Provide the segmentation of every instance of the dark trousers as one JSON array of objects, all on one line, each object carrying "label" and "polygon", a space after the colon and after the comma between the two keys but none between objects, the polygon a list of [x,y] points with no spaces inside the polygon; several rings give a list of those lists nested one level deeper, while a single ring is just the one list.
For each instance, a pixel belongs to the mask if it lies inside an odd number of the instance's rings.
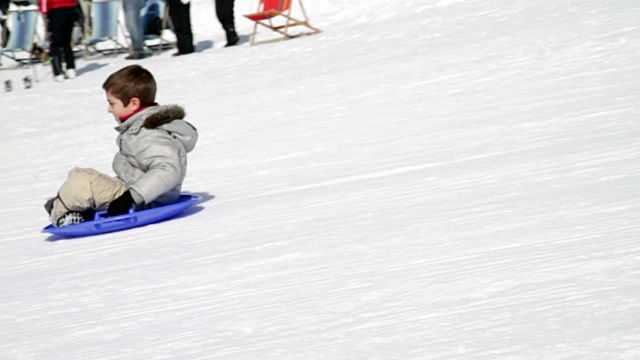
[{"label": "dark trousers", "polygon": [[52,61],[53,71],[56,76],[62,74],[62,69],[61,65],[63,56],[67,69],[75,69],[75,61],[71,45],[74,24],[78,19],[78,15],[76,7],[52,8],[48,14],[48,30],[51,34],[50,43],[50,56]]},{"label": "dark trousers", "polygon": [[168,0],[169,8],[169,14],[173,25],[177,40],[178,51],[183,54],[186,54],[194,52],[193,37],[191,28],[190,11],[190,3],[185,4],[178,0]]},{"label": "dark trousers", "polygon": [[[1,36],[0,43],[1,47],[3,47],[7,45],[9,34],[9,30],[7,27],[6,20],[2,19],[4,20],[0,20],[0,24],[1,30],[0,28]],[[0,0],[0,10],[5,16],[7,15],[10,2],[9,0]]]},{"label": "dark trousers", "polygon": [[233,31],[235,32],[234,11],[234,0],[215,0],[216,12],[217,17],[223,28],[226,32]]}]

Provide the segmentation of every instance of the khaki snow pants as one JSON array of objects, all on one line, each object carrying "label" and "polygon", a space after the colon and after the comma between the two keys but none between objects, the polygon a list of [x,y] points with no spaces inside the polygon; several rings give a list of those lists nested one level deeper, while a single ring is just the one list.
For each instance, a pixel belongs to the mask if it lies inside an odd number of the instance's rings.
[{"label": "khaki snow pants", "polygon": [[90,209],[98,211],[107,209],[110,202],[124,193],[127,189],[124,183],[118,178],[109,176],[89,168],[73,168],[69,173],[67,179],[60,188],[58,194],[53,203],[53,207],[50,216],[51,223],[56,224],[59,218],[66,213],[70,211],[84,211]]}]

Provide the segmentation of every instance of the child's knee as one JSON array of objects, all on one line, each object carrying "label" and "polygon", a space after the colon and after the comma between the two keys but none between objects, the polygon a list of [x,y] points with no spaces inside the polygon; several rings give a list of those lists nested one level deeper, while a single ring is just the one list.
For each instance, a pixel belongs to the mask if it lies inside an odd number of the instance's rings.
[{"label": "child's knee", "polygon": [[69,171],[68,176],[70,178],[88,178],[96,176],[98,173],[97,171],[89,168],[84,168],[74,167]]}]

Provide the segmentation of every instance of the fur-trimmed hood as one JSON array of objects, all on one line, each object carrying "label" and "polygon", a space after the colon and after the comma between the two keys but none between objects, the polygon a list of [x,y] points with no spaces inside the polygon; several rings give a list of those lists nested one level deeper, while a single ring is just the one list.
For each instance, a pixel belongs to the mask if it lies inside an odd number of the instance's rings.
[{"label": "fur-trimmed hood", "polygon": [[115,129],[122,134],[127,133],[134,135],[138,134],[142,128],[152,130],[156,129],[163,130],[175,139],[180,140],[183,144],[188,153],[194,148],[198,137],[197,129],[184,119],[186,115],[185,109],[178,105],[167,105],[163,106],[152,106],[134,115],[118,126]]},{"label": "fur-trimmed hood", "polygon": [[160,110],[148,116],[144,121],[142,126],[149,129],[154,129],[171,122],[171,121],[176,120],[184,119],[186,114],[183,108],[177,105],[168,105],[166,106],[162,106]]}]

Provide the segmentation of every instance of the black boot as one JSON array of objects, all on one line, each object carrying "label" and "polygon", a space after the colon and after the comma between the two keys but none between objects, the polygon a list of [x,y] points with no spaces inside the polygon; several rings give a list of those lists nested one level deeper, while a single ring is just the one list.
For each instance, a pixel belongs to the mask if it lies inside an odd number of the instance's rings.
[{"label": "black boot", "polygon": [[75,211],[71,211],[66,213],[57,220],[56,226],[61,227],[78,224],[86,221],[90,221],[94,219],[95,214],[94,210],[89,209],[81,212]]},{"label": "black boot", "polygon": [[193,37],[190,32],[183,34],[179,34],[176,36],[177,40],[177,45],[178,51],[175,55],[177,56],[182,55],[192,54],[195,50],[193,43]]},{"label": "black boot", "polygon": [[238,44],[239,40],[239,38],[234,28],[232,26],[231,28],[225,29],[226,33],[227,41],[227,45],[226,43],[225,47],[230,47]]}]

